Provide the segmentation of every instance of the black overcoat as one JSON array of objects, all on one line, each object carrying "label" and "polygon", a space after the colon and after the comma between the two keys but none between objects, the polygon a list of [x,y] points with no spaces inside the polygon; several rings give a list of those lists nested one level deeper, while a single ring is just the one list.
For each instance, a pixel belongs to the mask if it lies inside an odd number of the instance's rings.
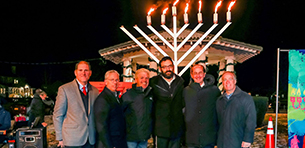
[{"label": "black overcoat", "polygon": [[193,82],[188,86],[184,89],[185,111],[186,137],[186,145],[190,147],[204,147],[210,145],[216,145],[217,133],[217,123],[216,106],[216,102],[217,98],[221,95],[220,91],[217,86],[214,85],[214,78],[209,79],[209,77],[214,77],[210,75],[206,75],[204,82],[206,84],[202,87],[197,83]]},{"label": "black overcoat", "polygon": [[120,148],[125,148],[127,147],[125,127],[125,122],[123,110],[120,102],[122,102],[120,99],[115,97],[114,93],[110,91],[106,86],[102,92],[101,92],[97,98],[94,103],[94,110],[95,122],[97,134],[97,142],[96,147],[99,148],[111,148],[115,147]]},{"label": "black overcoat", "polygon": [[241,147],[242,141],[252,143],[253,141],[256,124],[256,111],[254,102],[252,97],[245,92],[241,90],[237,85],[236,88],[229,100],[224,94],[218,98],[216,106],[219,125],[218,137],[217,142],[217,148],[236,148]]},{"label": "black overcoat", "polygon": [[149,85],[144,91],[142,87],[137,87],[136,84],[133,84],[131,89],[129,90],[122,96],[124,113],[125,114],[126,126],[126,135],[127,141],[131,141],[135,142],[144,141],[149,139],[152,133],[153,123],[152,115],[153,115],[152,109],[153,107],[153,100],[151,91],[151,87]]}]

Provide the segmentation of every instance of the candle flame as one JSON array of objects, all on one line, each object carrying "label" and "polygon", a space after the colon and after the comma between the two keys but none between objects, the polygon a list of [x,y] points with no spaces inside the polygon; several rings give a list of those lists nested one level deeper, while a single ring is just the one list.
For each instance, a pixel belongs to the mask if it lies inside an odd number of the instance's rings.
[{"label": "candle flame", "polygon": [[173,6],[177,6],[176,5],[179,1],[180,0],[176,0],[173,4]]},{"label": "candle flame", "polygon": [[169,8],[165,8],[163,11],[164,16],[165,15],[168,9]]},{"label": "candle flame", "polygon": [[186,13],[187,13],[189,5],[190,4],[186,3],[185,12]]},{"label": "candle flame", "polygon": [[199,12],[201,12],[202,2],[203,1],[199,0]]},{"label": "candle flame", "polygon": [[230,11],[232,7],[235,3],[237,1],[233,0],[235,1],[231,1],[229,7],[228,6],[228,11]]},{"label": "candle flame", "polygon": [[223,1],[219,1],[216,6],[215,9],[215,14],[217,12],[218,8],[219,6],[220,8],[220,6],[222,2]]},{"label": "candle flame", "polygon": [[149,16],[155,9],[156,8],[151,8],[148,13]]}]

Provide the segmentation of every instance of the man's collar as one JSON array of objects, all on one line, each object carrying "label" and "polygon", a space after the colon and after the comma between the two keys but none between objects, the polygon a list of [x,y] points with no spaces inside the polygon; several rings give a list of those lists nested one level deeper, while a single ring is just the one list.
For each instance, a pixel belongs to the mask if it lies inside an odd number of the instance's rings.
[{"label": "man's collar", "polygon": [[87,90],[88,83],[84,86],[76,79],[77,82],[80,89],[81,91],[83,87],[86,87]]},{"label": "man's collar", "polygon": [[176,76],[174,74],[171,80],[169,82],[167,79],[161,75],[161,76],[169,85],[175,80]]}]

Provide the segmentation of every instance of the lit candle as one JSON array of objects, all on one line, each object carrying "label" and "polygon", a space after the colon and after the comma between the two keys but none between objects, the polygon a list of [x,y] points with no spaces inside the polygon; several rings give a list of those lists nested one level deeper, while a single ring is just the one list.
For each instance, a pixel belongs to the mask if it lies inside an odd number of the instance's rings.
[{"label": "lit candle", "polygon": [[218,16],[217,11],[219,6],[221,5],[222,1],[219,1],[216,6],[215,8],[215,12],[213,16],[213,20],[214,24],[217,24],[218,22]]},{"label": "lit candle", "polygon": [[189,4],[187,2],[186,4],[184,16],[184,20],[185,24],[188,24],[188,14],[187,13]]},{"label": "lit candle", "polygon": [[227,18],[227,22],[230,22],[231,20],[231,12],[229,10],[226,14]]},{"label": "lit candle", "polygon": [[147,18],[147,24],[150,25],[151,25],[151,18],[150,14],[154,11],[154,8],[151,8],[148,13]]},{"label": "lit candle", "polygon": [[228,12],[226,14],[227,18],[227,22],[230,22],[231,20],[231,12],[230,11],[232,7],[235,3],[235,1],[231,1],[229,7],[228,8]]},{"label": "lit candle", "polygon": [[173,5],[172,8],[172,15],[175,16],[177,15],[176,5],[179,1],[180,0],[176,0]]},{"label": "lit candle", "polygon": [[218,15],[216,11],[213,16],[213,20],[214,24],[217,24],[218,22]]},{"label": "lit candle", "polygon": [[151,16],[149,14],[147,17],[147,24],[150,25],[151,25]]},{"label": "lit candle", "polygon": [[172,6],[172,15],[174,16],[178,15],[177,14],[176,6]]},{"label": "lit candle", "polygon": [[202,23],[203,22],[202,17],[202,13],[199,12],[197,15],[198,19],[198,23]]},{"label": "lit candle", "polygon": [[197,15],[198,21],[198,23],[202,23],[203,22],[202,19],[202,15],[201,10],[202,2],[203,1],[199,0],[199,11]]},{"label": "lit candle", "polygon": [[188,24],[188,14],[186,12],[184,15],[184,20],[185,24]]},{"label": "lit candle", "polygon": [[165,15],[168,9],[169,8],[166,8],[163,10],[163,14],[161,16],[161,24],[164,25],[165,23],[165,17],[166,19]]}]

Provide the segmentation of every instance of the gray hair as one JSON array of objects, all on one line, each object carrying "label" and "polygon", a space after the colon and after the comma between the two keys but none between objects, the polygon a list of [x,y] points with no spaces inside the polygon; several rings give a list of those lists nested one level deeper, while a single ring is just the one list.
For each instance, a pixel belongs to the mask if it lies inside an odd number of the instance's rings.
[{"label": "gray hair", "polygon": [[115,70],[108,70],[105,74],[104,78],[105,76],[105,80],[108,78],[110,74],[115,73],[119,76],[121,75]]},{"label": "gray hair", "polygon": [[149,70],[148,70],[144,68],[141,68],[137,70],[135,74],[135,79],[137,79],[137,78],[139,74],[139,73],[143,72],[147,73],[147,74],[149,78]]}]

